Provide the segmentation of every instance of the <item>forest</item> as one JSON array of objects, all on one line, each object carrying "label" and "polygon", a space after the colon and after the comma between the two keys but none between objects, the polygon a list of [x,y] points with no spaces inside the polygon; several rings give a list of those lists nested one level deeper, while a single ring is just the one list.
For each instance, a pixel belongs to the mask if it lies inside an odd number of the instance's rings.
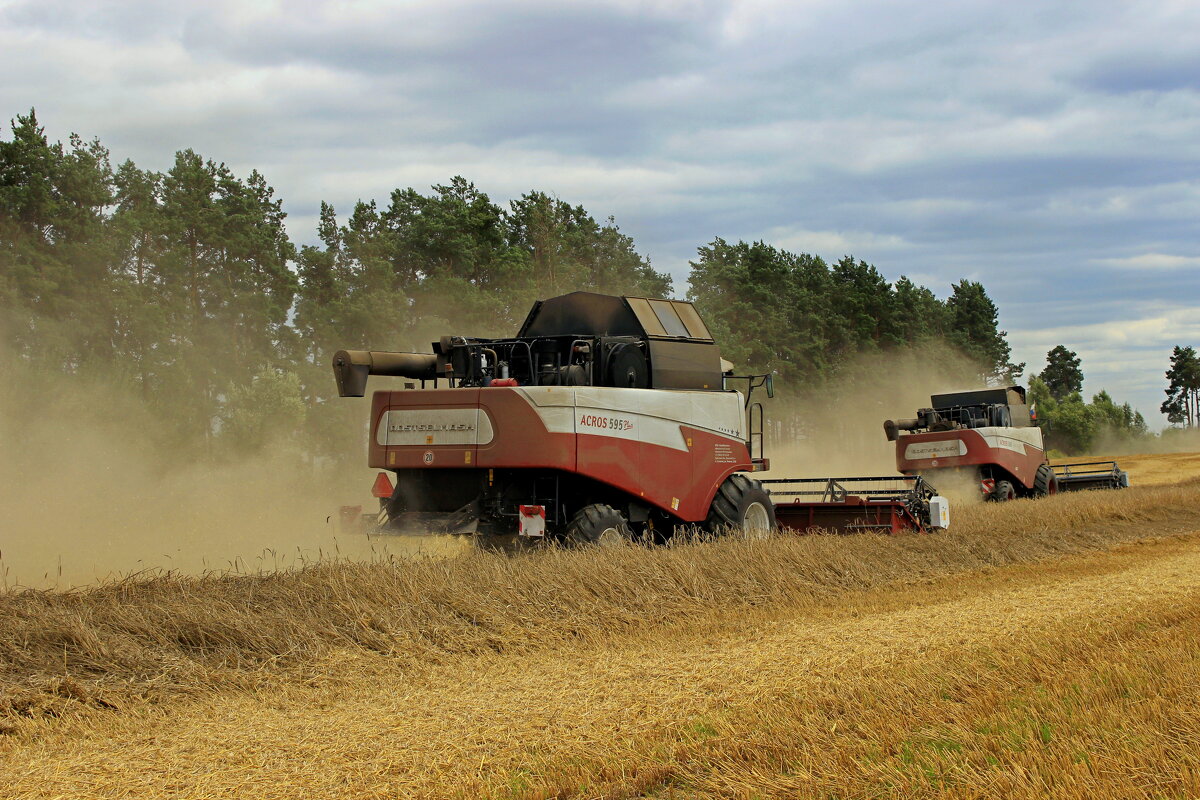
[{"label": "forest", "polygon": [[699,306],[728,359],[741,371],[776,372],[793,392],[810,391],[860,355],[942,341],[979,365],[979,378],[1005,380],[1020,373],[984,285],[965,279],[953,285],[946,301],[904,276],[891,283],[875,266],[848,255],[835,262],[758,243],[717,238],[698,247],[684,290],[652,265],[611,217],[596,216],[545,191],[532,190],[502,207],[463,176],[425,191],[397,187],[385,201],[361,200],[345,215],[322,202],[316,232],[288,231],[282,201],[261,172],[239,176],[225,164],[184,148],[164,173],[141,169],[129,159],[116,164],[102,142],[72,134],[65,143],[49,139],[33,110],[11,121],[11,134],[0,142],[0,356],[13,368],[94,378],[125,388],[149,419],[165,420],[152,432],[172,445],[196,447],[211,455],[257,448],[274,438],[290,438],[314,457],[344,458],[342,441],[328,431],[349,421],[344,406],[328,403],[335,390],[327,368],[333,350],[351,348],[429,351],[429,343],[444,333],[493,336],[513,334],[534,299],[577,290],[652,296],[685,295]]}]

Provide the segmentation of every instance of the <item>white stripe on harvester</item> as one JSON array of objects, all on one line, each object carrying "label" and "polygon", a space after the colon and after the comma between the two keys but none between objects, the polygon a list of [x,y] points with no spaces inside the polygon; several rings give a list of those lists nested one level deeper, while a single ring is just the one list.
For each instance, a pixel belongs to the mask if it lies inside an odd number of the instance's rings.
[{"label": "white stripe on harvester", "polygon": [[680,427],[685,424],[736,441],[744,441],[744,403],[742,395],[736,392],[653,391],[610,387],[521,387],[516,390],[537,413],[550,432],[565,433],[574,432],[644,442],[683,451],[689,449]]}]

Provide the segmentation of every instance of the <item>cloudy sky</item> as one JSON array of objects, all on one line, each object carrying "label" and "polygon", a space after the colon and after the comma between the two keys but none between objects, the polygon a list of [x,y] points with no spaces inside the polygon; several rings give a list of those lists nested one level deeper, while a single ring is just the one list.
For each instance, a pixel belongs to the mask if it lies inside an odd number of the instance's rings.
[{"label": "cloudy sky", "polygon": [[1081,354],[1089,393],[1104,388],[1139,407],[1155,427],[1170,347],[1200,340],[1200,2],[885,2],[650,0],[324,3],[0,0],[0,105],[9,118],[34,106],[51,139],[99,137],[119,159],[162,170],[187,146],[244,174],[257,167],[283,197],[294,239],[312,242],[321,199],[346,212],[358,198],[384,200],[394,187],[427,187],[461,173],[501,203],[535,187],[584,206],[598,217],[611,215],[683,294],[694,249],[714,238],[754,239],[836,260],[847,252],[875,264],[890,279],[905,273],[945,297],[953,280],[982,280],[997,303],[1017,358],[1040,370],[1046,351],[1060,342]]}]

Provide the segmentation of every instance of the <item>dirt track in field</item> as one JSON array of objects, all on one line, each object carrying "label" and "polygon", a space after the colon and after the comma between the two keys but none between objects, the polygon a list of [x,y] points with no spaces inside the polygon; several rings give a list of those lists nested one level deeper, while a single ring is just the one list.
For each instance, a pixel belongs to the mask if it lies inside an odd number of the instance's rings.
[{"label": "dirt track in field", "polygon": [[[473,796],[537,796],[538,787],[578,796],[632,796],[661,789],[685,767],[663,767],[730,720],[768,715],[781,696],[801,696],[816,686],[854,693],[860,676],[921,675],[941,660],[990,649],[1036,653],[1048,637],[1062,639],[1180,605],[1195,607],[1200,594],[1200,533],[1174,540],[1032,566],[1017,566],[921,586],[904,595],[879,590],[852,594],[806,614],[744,612],[703,632],[688,629],[577,647],[560,647],[536,656],[484,656],[450,663],[414,681],[384,659],[337,653],[327,662],[324,678],[303,684],[283,682],[255,694],[232,692],[158,706],[130,706],[121,713],[88,713],[78,718],[32,722],[0,740],[0,772],[8,776],[1,791],[15,797],[178,797]],[[703,796],[721,796],[712,783]]]}]

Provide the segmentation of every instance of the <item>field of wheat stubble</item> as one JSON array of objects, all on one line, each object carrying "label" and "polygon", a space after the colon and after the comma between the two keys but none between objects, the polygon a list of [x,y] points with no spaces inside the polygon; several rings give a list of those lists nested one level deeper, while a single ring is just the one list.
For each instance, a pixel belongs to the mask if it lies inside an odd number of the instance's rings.
[{"label": "field of wheat stubble", "polygon": [[68,592],[9,592],[0,603],[0,797],[493,797],[497,798],[778,797],[1195,797],[1200,784],[1200,480],[1188,476],[1179,456],[1169,468],[1146,456],[1134,460],[1134,489],[958,508],[952,530],[930,537],[816,536],[500,556],[486,553],[362,564],[329,562],[278,575],[142,578]]}]

